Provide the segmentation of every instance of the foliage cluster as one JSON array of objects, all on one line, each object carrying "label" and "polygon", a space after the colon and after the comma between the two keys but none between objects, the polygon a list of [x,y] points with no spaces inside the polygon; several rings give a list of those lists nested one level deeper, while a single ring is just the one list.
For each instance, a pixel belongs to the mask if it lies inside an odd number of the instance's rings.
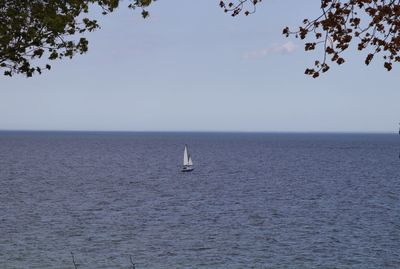
[{"label": "foliage cluster", "polygon": [[[16,73],[22,73],[29,77],[36,73],[41,73],[43,69],[50,69],[52,60],[64,58],[71,58],[75,55],[85,53],[88,49],[88,40],[82,35],[100,27],[97,21],[88,17],[90,9],[96,6],[100,7],[104,15],[114,11],[120,4],[121,0],[65,0],[61,1],[53,0],[2,0],[0,4],[0,67],[4,70],[4,74],[10,76]],[[305,51],[312,51],[319,47],[323,49],[323,56],[314,62],[314,66],[305,70],[305,74],[309,75],[315,78],[330,69],[330,61],[340,65],[345,62],[343,52],[352,48],[351,44],[355,43],[358,50],[366,52],[365,64],[369,65],[376,55],[380,55],[383,59],[385,68],[390,72],[395,62],[400,62],[400,0],[320,0],[321,14],[317,18],[305,19],[297,30],[290,30],[288,26],[283,29],[283,33],[286,37],[294,36],[305,41]],[[240,14],[249,15],[256,12],[256,7],[263,0],[233,0],[229,2],[222,0],[218,3],[224,11],[234,17]],[[149,17],[149,13],[146,9],[153,0],[128,0],[128,7],[132,9],[141,9],[141,14],[143,18]],[[36,61],[43,57],[47,60],[45,64],[39,65],[45,61]]]},{"label": "foliage cluster", "polygon": [[[90,32],[100,27],[97,20],[88,17],[89,10],[97,5],[101,8],[103,16],[114,11],[119,5],[120,0],[50,0],[46,1],[40,0],[2,0],[0,4],[0,67],[4,70],[4,74],[10,76],[16,73],[22,73],[29,77],[36,73],[40,73],[45,69],[51,69],[50,61],[63,58],[71,58],[76,54],[82,54],[88,51],[88,40],[82,35],[86,32]],[[152,0],[134,0],[129,2],[128,7],[133,9],[138,8],[142,8],[142,16],[147,17],[148,13],[144,8],[150,4]],[[45,56],[48,61],[35,61]],[[44,62],[45,64],[39,65]]]},{"label": "foliage cluster", "polygon": [[[307,38],[311,40],[305,43],[305,50],[310,51],[315,50],[318,45],[323,47],[323,58],[314,62],[314,67],[305,69],[305,73],[315,78],[330,69],[328,61],[334,62],[339,65],[343,64],[345,60],[343,56],[343,52],[350,48],[352,42],[356,43],[358,51],[366,51],[365,65],[369,65],[375,55],[380,54],[384,61],[384,67],[389,71],[391,70],[394,62],[400,62],[400,0],[321,0],[320,3],[321,14],[316,18],[312,19],[304,19],[303,24],[297,30],[291,31],[288,26],[283,29],[283,34],[287,37],[292,35],[303,40]],[[235,17],[243,11],[246,16],[255,12],[255,8],[262,0],[237,0],[237,2],[226,2],[222,0],[219,5],[226,11]]]}]

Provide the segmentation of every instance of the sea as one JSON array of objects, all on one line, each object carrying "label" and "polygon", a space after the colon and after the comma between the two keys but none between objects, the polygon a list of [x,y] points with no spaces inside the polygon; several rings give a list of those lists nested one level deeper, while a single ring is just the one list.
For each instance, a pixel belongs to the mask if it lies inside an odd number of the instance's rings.
[{"label": "sea", "polygon": [[[0,269],[51,269],[91,269],[134,268],[138,269],[205,268],[215,269],[318,268],[358,268],[363,269],[400,268],[400,137],[394,134],[242,133],[187,133],[39,132],[0,132]],[[181,173],[184,144],[189,146],[195,169],[189,173]]]}]

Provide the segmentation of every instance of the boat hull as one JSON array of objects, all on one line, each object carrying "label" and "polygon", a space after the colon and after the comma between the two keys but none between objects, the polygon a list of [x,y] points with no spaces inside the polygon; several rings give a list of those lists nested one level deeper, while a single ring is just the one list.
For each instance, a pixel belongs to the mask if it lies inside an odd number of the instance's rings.
[{"label": "boat hull", "polygon": [[190,166],[184,166],[181,171],[184,172],[189,172],[194,170],[194,168]]}]

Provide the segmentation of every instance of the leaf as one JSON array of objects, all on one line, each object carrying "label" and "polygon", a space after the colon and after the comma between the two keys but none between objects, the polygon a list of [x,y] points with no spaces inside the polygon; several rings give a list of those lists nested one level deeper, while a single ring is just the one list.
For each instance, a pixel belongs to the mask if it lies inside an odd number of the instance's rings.
[{"label": "leaf", "polygon": [[141,14],[144,19],[148,17],[149,16],[149,12],[145,10],[143,10]]},{"label": "leaf", "polygon": [[368,65],[369,65],[372,60],[374,55],[370,53],[371,54],[368,54],[367,58],[366,56],[365,64]]},{"label": "leaf", "polygon": [[50,54],[49,59],[52,60],[59,58],[58,57],[58,53],[55,51],[54,51]]},{"label": "leaf", "polygon": [[392,63],[388,62],[386,62],[385,61],[384,66],[387,70],[387,71],[391,71],[392,67]]},{"label": "leaf", "polygon": [[341,65],[342,64],[346,61],[342,58],[338,58],[336,62],[337,62],[337,64]]},{"label": "leaf", "polygon": [[327,72],[330,68],[327,64],[324,68],[323,66],[322,72],[324,73]]}]

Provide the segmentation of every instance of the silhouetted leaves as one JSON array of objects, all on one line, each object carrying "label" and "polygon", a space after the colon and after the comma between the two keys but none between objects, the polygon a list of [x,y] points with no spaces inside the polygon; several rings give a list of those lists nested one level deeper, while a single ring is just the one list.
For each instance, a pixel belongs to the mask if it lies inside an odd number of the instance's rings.
[{"label": "silhouetted leaves", "polygon": [[[289,27],[285,27],[281,33],[287,37],[293,35],[297,38],[304,40],[311,39],[305,42],[305,50],[310,51],[315,50],[319,44],[323,49],[323,60],[315,62],[315,69],[306,68],[305,73],[315,78],[319,76],[320,71],[325,72],[329,70],[329,66],[325,63],[329,59],[339,65],[345,63],[345,59],[341,57],[342,53],[351,47],[350,44],[355,41],[358,51],[369,50],[364,63],[368,66],[376,54],[381,54],[384,60],[384,66],[389,72],[392,68],[393,62],[400,62],[400,1],[391,0],[387,1],[383,0],[321,0],[321,14],[315,19],[304,19],[301,26],[295,31],[290,31]],[[249,0],[238,0],[230,8],[225,10],[225,12],[231,12],[234,16],[238,15],[245,5],[254,5],[254,10],[257,2]],[[327,55],[332,55],[332,57],[327,57]]]},{"label": "silhouetted leaves", "polygon": [[[4,75],[11,76],[16,73],[22,73],[29,77],[46,69],[50,70],[51,66],[45,63],[45,67],[34,66],[35,60],[42,58],[50,61],[67,57],[71,58],[78,54],[82,54],[88,51],[88,40],[80,35],[100,28],[97,21],[88,17],[87,14],[93,5],[97,5],[101,8],[104,15],[114,11],[122,0],[86,0],[80,1],[72,0],[56,1],[28,0],[2,0],[0,4],[0,66],[4,71]],[[285,27],[281,33],[287,37],[293,35],[297,38],[305,40],[305,51],[312,51],[320,47],[323,51],[323,59],[316,61],[313,69],[307,68],[304,73],[315,78],[321,73],[327,72],[330,68],[326,62],[330,60],[339,65],[346,63],[342,53],[351,47],[350,44],[355,42],[359,51],[368,50],[365,60],[366,65],[370,64],[376,54],[381,54],[384,60],[384,66],[388,71],[392,70],[394,62],[400,62],[400,2],[393,0],[321,0],[321,15],[314,19],[304,19],[301,26],[295,31],[290,31],[289,27]],[[242,13],[247,16],[257,11],[256,7],[262,0],[219,0],[219,5],[224,11],[234,17]],[[142,18],[146,18],[150,15],[146,9],[152,4],[152,0],[128,0],[128,7],[132,9],[140,9]]]},{"label": "silhouetted leaves", "polygon": [[[250,7],[244,11],[244,15],[248,16],[256,11],[256,4],[263,1],[261,0],[234,0],[234,2],[230,2],[222,0],[219,2],[219,6],[224,9],[224,12],[229,13],[230,13],[232,17],[234,17],[240,14],[245,8],[246,6]],[[248,4],[248,5],[245,4],[249,3]]]},{"label": "silhouetted leaves", "polygon": [[[85,32],[94,31],[100,27],[97,21],[88,17],[89,8],[97,4],[101,9],[104,15],[114,11],[118,6],[121,0],[87,0],[79,1],[73,0],[53,1],[31,0],[4,0],[0,2],[0,66],[4,71],[4,75],[11,76],[16,73],[22,73],[29,77],[36,73],[40,74],[44,69],[51,70],[51,64],[43,63],[44,59],[50,61],[67,57],[71,58],[78,54],[82,54],[88,51],[88,40],[82,36]],[[142,8],[141,15],[145,18],[150,15],[144,8],[150,5],[153,0],[130,0],[129,8]],[[44,57],[40,62],[34,60]],[[41,63],[45,66],[41,67]]]}]

